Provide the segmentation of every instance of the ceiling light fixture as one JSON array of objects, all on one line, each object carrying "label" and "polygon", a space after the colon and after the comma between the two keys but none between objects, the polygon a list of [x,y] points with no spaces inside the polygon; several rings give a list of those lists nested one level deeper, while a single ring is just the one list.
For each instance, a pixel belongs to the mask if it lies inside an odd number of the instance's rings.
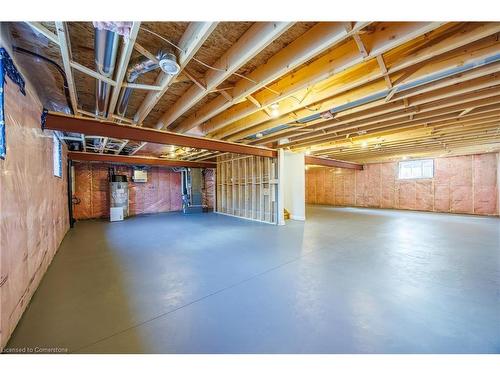
[{"label": "ceiling light fixture", "polygon": [[368,146],[368,142],[367,141],[363,141],[361,144],[362,149],[363,148],[367,148]]},{"label": "ceiling light fixture", "polygon": [[269,106],[270,109],[271,117],[276,118],[280,115],[279,108],[279,103],[274,103]]},{"label": "ceiling light fixture", "polygon": [[283,145],[288,143],[291,141],[287,138],[282,138],[278,140],[278,145]]},{"label": "ceiling light fixture", "polygon": [[320,114],[321,118],[325,119],[326,120],[333,119],[334,115],[333,114],[330,110],[323,112]]},{"label": "ceiling light fixture", "polygon": [[256,136],[256,138],[262,138],[263,136],[263,134],[261,133],[257,133]]}]

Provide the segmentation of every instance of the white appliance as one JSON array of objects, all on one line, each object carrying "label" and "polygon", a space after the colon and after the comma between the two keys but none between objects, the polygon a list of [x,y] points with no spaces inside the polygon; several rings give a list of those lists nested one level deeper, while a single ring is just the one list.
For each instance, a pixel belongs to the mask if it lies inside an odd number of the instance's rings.
[{"label": "white appliance", "polygon": [[123,207],[111,207],[110,210],[110,220],[111,222],[118,221],[123,221],[124,217]]},{"label": "white appliance", "polygon": [[134,182],[147,182],[147,171],[145,170],[134,170],[133,172],[133,176],[132,178]]}]

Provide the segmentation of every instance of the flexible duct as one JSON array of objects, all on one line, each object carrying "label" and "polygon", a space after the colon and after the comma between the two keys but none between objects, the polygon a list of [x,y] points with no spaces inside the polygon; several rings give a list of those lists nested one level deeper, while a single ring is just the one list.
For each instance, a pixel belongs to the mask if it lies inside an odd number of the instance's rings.
[{"label": "flexible duct", "polygon": [[[128,83],[132,83],[136,81],[139,76],[146,73],[156,69],[160,67],[160,61],[165,61],[169,56],[164,51],[159,51],[156,56],[157,60],[152,60],[145,57],[138,60],[128,69],[126,78]],[[123,88],[121,93],[117,108],[117,112],[119,116],[124,116],[127,108],[129,99],[133,89],[128,87],[124,89]]]},{"label": "flexible duct", "polygon": [[[119,41],[119,34],[108,30],[95,28],[95,37],[94,41],[95,55],[95,61],[97,72],[108,78],[112,78],[115,67],[116,60]],[[111,89],[110,85],[108,83],[98,80],[96,87],[96,115],[104,117],[108,116],[108,108]]]}]

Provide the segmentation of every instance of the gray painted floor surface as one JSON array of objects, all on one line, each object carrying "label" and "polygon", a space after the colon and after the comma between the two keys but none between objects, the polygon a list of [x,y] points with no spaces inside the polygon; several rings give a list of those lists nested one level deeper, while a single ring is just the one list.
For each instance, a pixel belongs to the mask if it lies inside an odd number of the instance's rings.
[{"label": "gray painted floor surface", "polygon": [[78,223],[67,235],[7,347],[57,347],[80,353],[444,353],[500,353],[500,219],[455,215],[384,210],[309,206],[307,223],[288,221],[286,226],[279,227],[213,214],[184,215],[173,213],[134,217],[122,222],[87,221]]}]

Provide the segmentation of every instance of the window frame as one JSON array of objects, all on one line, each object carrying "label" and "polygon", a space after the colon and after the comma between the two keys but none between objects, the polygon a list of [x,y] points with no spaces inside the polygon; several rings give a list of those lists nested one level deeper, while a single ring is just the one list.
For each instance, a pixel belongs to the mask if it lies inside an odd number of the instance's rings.
[{"label": "window frame", "polygon": [[[427,158],[423,159],[401,160],[398,163],[398,170],[397,179],[400,180],[413,180],[432,179],[434,178],[435,170],[435,159],[430,158]],[[401,174],[402,166],[406,163],[414,163],[416,162],[420,162],[421,176],[419,177],[413,177],[415,176],[407,177],[402,177]],[[432,175],[430,176],[424,176],[424,168],[423,163],[428,161],[432,162]]]}]

